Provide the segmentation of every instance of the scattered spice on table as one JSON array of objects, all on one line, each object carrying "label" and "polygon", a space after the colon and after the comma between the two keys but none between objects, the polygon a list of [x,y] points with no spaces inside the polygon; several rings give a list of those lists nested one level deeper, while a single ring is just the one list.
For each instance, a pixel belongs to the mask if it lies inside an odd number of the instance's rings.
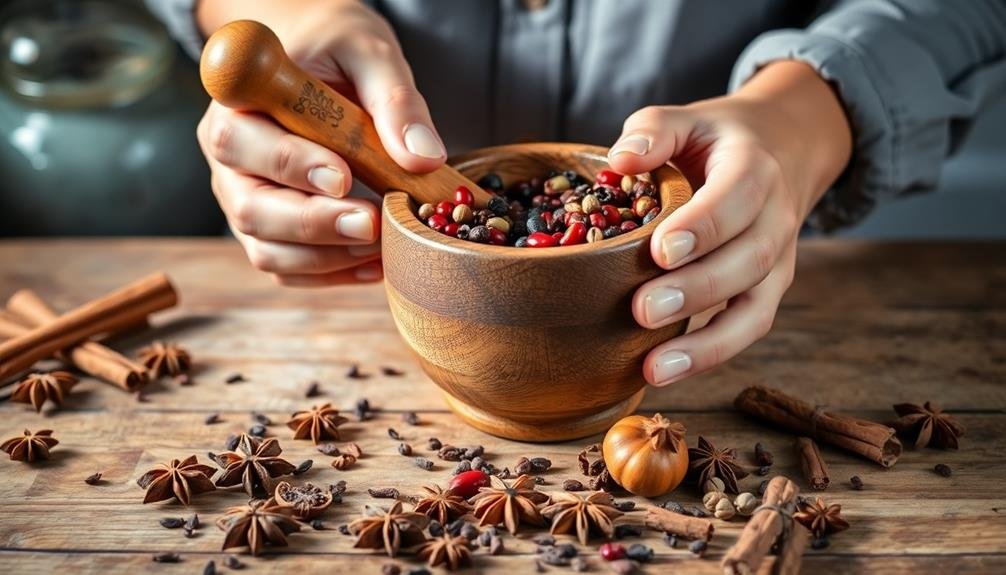
[{"label": "scattered spice on table", "polygon": [[308,459],[301,462],[296,468],[293,473],[294,476],[298,476],[304,474],[312,468],[313,464],[313,460]]},{"label": "scattered spice on table", "polygon": [[415,511],[436,520],[441,524],[446,524],[470,512],[471,507],[464,498],[449,489],[445,490],[435,484],[422,486],[423,494],[415,506]]},{"label": "scattered spice on table", "polygon": [[286,425],[294,431],[294,439],[305,439],[309,438],[316,444],[325,439],[340,439],[339,426],[345,423],[348,419],[339,415],[339,411],[332,407],[329,402],[320,406],[314,406],[309,410],[298,411],[292,414]]},{"label": "scattered spice on table", "polygon": [[922,405],[907,403],[896,404],[893,407],[899,417],[890,424],[902,438],[912,442],[917,448],[930,447],[949,449],[959,449],[959,438],[963,436],[966,430],[964,426],[954,417],[944,412],[936,402],[927,401]]},{"label": "scattered spice on table", "polygon": [[821,455],[817,445],[813,440],[807,437],[799,437],[795,440],[794,448],[799,461],[802,472],[805,479],[812,489],[817,490],[824,490],[830,485],[830,477],[828,467]]},{"label": "scattered spice on table", "polygon": [[292,509],[278,505],[274,499],[252,501],[247,505],[232,507],[226,510],[225,514],[216,521],[217,526],[226,532],[222,546],[223,552],[233,549],[246,550],[253,555],[259,555],[265,546],[276,547],[287,547],[286,536],[300,530],[300,524],[294,519]]},{"label": "scattered spice on table", "polygon": [[10,401],[29,404],[35,408],[36,412],[40,412],[44,404],[47,400],[58,406],[62,405],[64,398],[78,381],[76,377],[67,371],[52,371],[31,373],[25,376],[17,385],[10,396]]},{"label": "scattered spice on table", "polygon": [[331,464],[332,467],[338,470],[343,471],[348,469],[357,463],[357,458],[350,454],[340,454],[335,456]]},{"label": "scattered spice on table", "polygon": [[725,491],[732,493],[738,493],[738,480],[749,475],[736,461],[736,451],[731,448],[719,450],[711,442],[702,436],[698,436],[698,447],[689,449],[689,472],[699,486],[715,476],[723,481]]},{"label": "scattered spice on table", "polygon": [[191,496],[215,490],[212,480],[214,469],[210,466],[198,463],[196,456],[192,455],[183,460],[173,459],[167,463],[158,464],[138,479],[136,483],[147,491],[143,501],[144,504],[175,498],[184,505],[189,506]]},{"label": "scattered spice on table", "polygon": [[827,504],[822,497],[816,497],[812,499],[808,498],[798,501],[797,511],[794,515],[794,519],[809,530],[816,537],[820,537],[838,532],[849,528],[849,524],[841,515],[841,504]]},{"label": "scattered spice on table", "polygon": [[204,419],[204,424],[208,425],[212,425],[222,422],[221,417],[219,413],[213,413],[209,415]]},{"label": "scattered spice on table", "polygon": [[384,488],[368,488],[367,491],[370,496],[376,498],[381,498],[396,499],[400,497],[400,493],[397,488],[388,487]]},{"label": "scattered spice on table", "polygon": [[163,527],[169,529],[176,529],[181,528],[185,523],[185,519],[178,517],[167,517],[160,519],[159,524]]},{"label": "scattered spice on table", "polygon": [[420,423],[418,416],[415,411],[405,411],[402,415],[402,420],[409,425],[414,426],[419,425]]},{"label": "scattered spice on table", "polygon": [[655,506],[647,507],[647,513],[645,519],[645,525],[652,529],[692,539],[711,539],[714,529],[713,522],[707,519],[679,513]]},{"label": "scattered spice on table", "polygon": [[858,491],[864,489],[864,483],[862,479],[857,475],[853,475],[850,479],[850,484],[852,489]]},{"label": "scattered spice on table", "polygon": [[469,545],[469,540],[462,536],[453,536],[444,535],[444,536],[427,541],[418,548],[417,553],[419,559],[425,561],[432,567],[442,566],[449,571],[453,571],[472,565],[472,555]]},{"label": "scattered spice on table", "polygon": [[413,463],[418,467],[424,470],[429,471],[434,469],[435,465],[433,461],[425,457],[418,456],[413,458]]},{"label": "scattered spice on table", "polygon": [[402,502],[396,502],[388,509],[368,505],[364,507],[363,516],[348,524],[348,531],[357,537],[354,548],[373,549],[383,549],[389,557],[395,557],[403,549],[410,549],[423,543],[425,539],[422,529],[428,524],[429,519],[421,513],[402,511]]},{"label": "scattered spice on table", "polygon": [[586,497],[570,493],[559,492],[552,495],[550,504],[541,509],[541,515],[551,520],[551,534],[575,534],[581,544],[586,545],[592,535],[602,536],[609,539],[614,536],[614,521],[624,514],[615,507],[611,494],[602,491],[593,493]]},{"label": "scattered spice on table", "polygon": [[316,486],[311,483],[295,486],[285,481],[277,484],[274,499],[278,506],[290,508],[293,516],[300,520],[308,520],[318,516],[333,503],[333,493],[329,490]]},{"label": "scattered spice on table", "polygon": [[502,523],[511,534],[515,534],[522,523],[541,527],[546,524],[537,506],[548,501],[550,496],[537,490],[532,476],[522,475],[509,484],[495,476],[490,476],[490,486],[481,488],[478,493],[470,500],[474,507],[474,514],[480,521],[479,526],[494,526]]},{"label": "scattered spice on table", "polygon": [[345,377],[352,379],[365,379],[370,376],[361,372],[358,364],[353,364],[347,372]]},{"label": "scattered spice on table", "polygon": [[934,472],[943,477],[950,477],[952,474],[952,470],[950,466],[942,463],[934,465]]},{"label": "scattered spice on table", "polygon": [[242,435],[237,446],[239,452],[229,451],[220,454],[216,457],[222,468],[214,483],[219,487],[230,487],[240,484],[250,497],[270,495],[274,490],[275,478],[291,474],[297,469],[294,465],[278,456],[283,452],[279,442],[274,438],[262,440],[246,435]]},{"label": "scattered spice on table", "polygon": [[314,398],[322,394],[319,382],[315,381],[310,382],[305,390],[304,395],[305,398]]},{"label": "scattered spice on table", "polygon": [[243,374],[235,372],[229,375],[225,379],[225,383],[229,385],[231,384],[240,383],[246,381],[246,380]]},{"label": "scattered spice on table", "polygon": [[153,555],[152,558],[153,561],[159,563],[179,563],[181,559],[180,555],[176,553],[167,552]]},{"label": "scattered spice on table", "polygon": [[98,472],[91,475],[84,479],[84,482],[89,485],[95,486],[100,484],[102,477],[102,473]]},{"label": "scattered spice on table", "polygon": [[758,466],[763,467],[771,467],[774,463],[774,457],[772,453],[765,448],[761,442],[757,442],[754,447],[755,460]]},{"label": "scattered spice on table", "polygon": [[157,341],[139,350],[138,360],[143,364],[156,376],[168,375],[177,376],[191,368],[192,361],[191,356],[187,350],[173,343],[166,343],[162,341]]},{"label": "scattered spice on table", "polygon": [[401,376],[405,374],[405,372],[389,366],[382,366],[381,369],[382,374],[389,377],[397,377]]}]

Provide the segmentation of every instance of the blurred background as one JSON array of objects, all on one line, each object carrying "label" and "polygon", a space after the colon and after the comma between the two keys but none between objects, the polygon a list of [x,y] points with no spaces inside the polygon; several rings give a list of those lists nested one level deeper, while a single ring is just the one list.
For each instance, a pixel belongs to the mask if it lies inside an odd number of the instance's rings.
[{"label": "blurred background", "polygon": [[[168,35],[160,23],[146,12],[141,0],[0,0],[0,237],[60,235],[218,235],[225,232],[224,219],[210,191],[208,170],[195,139],[195,128],[208,101],[199,84],[197,66]],[[967,141],[946,165],[939,190],[883,204],[856,227],[840,232],[839,236],[899,239],[950,238],[1006,238],[1002,217],[1006,212],[1006,102],[1005,98],[989,108],[976,123]]]}]

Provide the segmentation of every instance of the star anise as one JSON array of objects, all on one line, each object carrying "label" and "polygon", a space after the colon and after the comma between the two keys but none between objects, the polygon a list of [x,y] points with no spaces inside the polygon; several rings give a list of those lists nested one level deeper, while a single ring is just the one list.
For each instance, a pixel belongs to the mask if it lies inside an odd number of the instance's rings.
[{"label": "star anise", "polygon": [[288,427],[294,431],[294,439],[305,439],[310,437],[315,444],[324,439],[340,439],[339,426],[349,420],[339,415],[338,411],[327,403],[320,406],[315,406],[311,409],[295,412],[287,423]]},{"label": "star anise", "polygon": [[274,499],[279,506],[290,508],[297,519],[304,520],[310,519],[319,515],[332,504],[334,497],[332,492],[328,489],[323,489],[310,483],[294,486],[284,481],[278,483],[275,490]]},{"label": "star anise", "polygon": [[0,450],[10,454],[10,459],[31,462],[40,459],[49,459],[51,448],[59,443],[57,439],[51,437],[52,430],[43,430],[33,433],[25,428],[23,436],[8,439],[0,446]]},{"label": "star anise", "polygon": [[358,537],[354,548],[383,549],[389,557],[395,557],[401,549],[412,548],[425,542],[425,536],[422,531],[429,520],[424,514],[413,512],[402,512],[402,502],[396,502],[390,509],[386,510],[382,508],[368,505],[364,507],[363,516],[355,520],[348,525],[350,532]]},{"label": "star anise", "polygon": [[935,402],[928,401],[922,406],[910,403],[897,404],[892,407],[900,417],[889,424],[896,430],[898,434],[907,439],[914,438],[914,443],[917,448],[929,446],[941,448],[958,449],[959,438],[965,434],[965,427],[953,417],[944,413]]},{"label": "star anise", "polygon": [[703,437],[699,435],[697,448],[689,448],[689,472],[692,477],[700,486],[713,477],[718,477],[724,482],[726,492],[739,493],[737,480],[745,477],[749,474],[736,462],[736,452],[733,448],[719,450],[710,442]]},{"label": "star anise", "polygon": [[572,493],[559,492],[552,495],[552,503],[541,510],[543,516],[552,519],[551,534],[566,534],[575,532],[581,544],[586,545],[591,535],[601,535],[609,539],[614,535],[614,520],[623,515],[614,505],[614,499],[609,493],[598,491],[584,498]]},{"label": "star anise", "polygon": [[445,491],[436,484],[421,487],[426,494],[418,501],[415,507],[416,512],[422,513],[432,519],[439,521],[442,525],[446,525],[454,519],[465,515],[471,510],[471,506],[460,496],[449,489]]},{"label": "star anise", "polygon": [[480,520],[480,526],[493,526],[503,523],[511,534],[515,534],[521,522],[542,527],[545,523],[537,506],[550,500],[548,495],[535,489],[534,477],[527,475],[522,475],[510,484],[495,476],[490,477],[490,486],[480,488],[478,493],[469,500],[474,506],[474,513]]},{"label": "star anise", "polygon": [[441,537],[429,540],[420,546],[417,552],[420,559],[428,562],[429,566],[434,567],[442,565],[449,571],[453,571],[471,565],[472,557],[468,539],[460,535],[451,537],[448,533]]},{"label": "star anise", "polygon": [[219,528],[226,531],[225,538],[222,547],[223,552],[233,549],[245,549],[253,555],[259,555],[264,546],[279,547],[287,546],[286,536],[300,530],[300,524],[293,518],[291,509],[277,505],[274,500],[257,500],[242,506],[232,507],[226,510],[225,515],[219,518],[216,523]]},{"label": "star anise", "polygon": [[794,519],[807,528],[816,537],[820,537],[847,529],[850,525],[841,515],[841,504],[835,504],[828,505],[821,497],[817,497],[812,502],[809,498],[799,501],[798,510],[794,515]]},{"label": "star anise", "polygon": [[232,451],[220,453],[217,457],[217,462],[222,468],[215,479],[215,484],[219,487],[227,487],[242,484],[245,491],[251,497],[258,495],[271,495],[275,486],[274,478],[292,474],[297,469],[294,465],[279,457],[282,449],[275,437],[263,440],[247,435],[241,435],[237,448],[243,455]]},{"label": "star anise", "polygon": [[39,413],[46,399],[57,405],[61,405],[64,397],[78,381],[76,377],[65,371],[53,371],[46,373],[33,373],[28,375],[20,381],[10,397],[11,401],[25,403],[30,403]]},{"label": "star anise", "polygon": [[215,470],[211,466],[199,464],[195,454],[181,461],[173,459],[168,463],[159,464],[139,478],[137,482],[141,487],[147,490],[143,504],[170,499],[175,496],[185,507],[189,505],[191,496],[201,493],[216,490],[211,478]]},{"label": "star anise", "polygon": [[152,371],[155,376],[167,375],[176,376],[188,370],[191,365],[191,357],[187,350],[175,344],[156,341],[149,346],[142,348],[139,352],[139,361]]}]

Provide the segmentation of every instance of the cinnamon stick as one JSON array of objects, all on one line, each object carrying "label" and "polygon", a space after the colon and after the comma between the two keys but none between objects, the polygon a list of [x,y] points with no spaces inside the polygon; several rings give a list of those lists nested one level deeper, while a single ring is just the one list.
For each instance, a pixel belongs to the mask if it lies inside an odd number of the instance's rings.
[{"label": "cinnamon stick", "polygon": [[802,557],[810,541],[811,532],[800,524],[794,523],[791,528],[789,535],[783,542],[780,550],[779,555],[774,564],[772,570],[772,575],[799,575],[801,569]]},{"label": "cinnamon stick", "polygon": [[[57,357],[68,361],[85,373],[131,392],[147,380],[146,367],[97,342],[86,341],[67,352],[57,353]],[[30,328],[53,320],[58,317],[38,295],[29,290],[20,290],[16,303],[12,297],[8,304],[8,308],[20,314],[16,317],[6,312],[0,313],[0,337],[16,337],[29,332]]]},{"label": "cinnamon stick", "polygon": [[827,466],[822,457],[816,444],[812,439],[805,437],[798,437],[795,442],[795,450],[800,462],[802,472],[806,480],[813,490],[823,490],[827,488],[830,483],[830,478]]},{"label": "cinnamon stick", "polygon": [[742,391],[735,400],[735,407],[739,410],[761,420],[773,423],[794,432],[860,455],[885,467],[893,467],[901,453],[902,446],[893,429],[879,423],[843,415],[832,414],[773,388],[753,386]]},{"label": "cinnamon stick", "polygon": [[796,522],[791,518],[796,506],[799,489],[797,485],[784,476],[776,476],[769,483],[763,497],[763,502],[745,526],[736,543],[728,549],[721,562],[721,566],[727,575],[744,575],[755,573],[780,536],[785,533],[792,533]]},{"label": "cinnamon stick", "polygon": [[31,366],[35,362],[96,335],[106,333],[122,327],[135,324],[151,313],[173,306],[178,302],[177,294],[166,275],[162,273],[157,273],[132,283],[112,293],[92,301],[64,314],[54,321],[35,328],[29,332],[0,343],[0,380],[6,379]]},{"label": "cinnamon stick", "polygon": [[712,521],[705,519],[681,514],[658,507],[650,506],[647,511],[645,522],[646,526],[652,529],[692,539],[702,539],[707,541],[711,539],[714,529]]}]

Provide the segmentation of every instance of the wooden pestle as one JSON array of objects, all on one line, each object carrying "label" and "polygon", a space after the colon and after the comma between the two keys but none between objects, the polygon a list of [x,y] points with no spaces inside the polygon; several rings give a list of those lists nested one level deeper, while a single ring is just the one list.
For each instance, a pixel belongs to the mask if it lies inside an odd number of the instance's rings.
[{"label": "wooden pestle", "polygon": [[393,161],[384,149],[373,125],[372,119],[363,109],[299,67],[287,56],[278,38],[267,26],[254,21],[242,20],[229,23],[213,34],[206,44],[201,60],[200,69],[203,85],[213,98],[227,107],[267,114],[291,132],[325,146],[340,155],[350,167],[354,177],[379,194],[394,190],[404,191],[420,203],[434,203],[444,200],[453,200],[455,188],[464,185],[475,195],[475,205],[484,206],[491,196],[455,169],[445,164],[433,172],[422,174],[408,172]]}]

